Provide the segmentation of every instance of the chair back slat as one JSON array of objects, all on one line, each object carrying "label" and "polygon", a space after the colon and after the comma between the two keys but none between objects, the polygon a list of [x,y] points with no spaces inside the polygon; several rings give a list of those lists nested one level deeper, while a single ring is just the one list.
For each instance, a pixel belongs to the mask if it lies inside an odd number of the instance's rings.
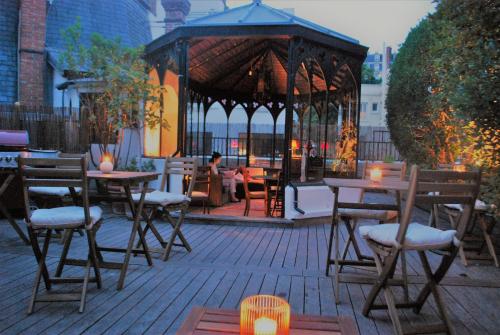
[{"label": "chair back slat", "polygon": [[161,180],[160,190],[165,191],[168,187],[169,180],[169,176],[174,175],[179,175],[185,177],[184,181],[187,181],[188,185],[185,193],[189,198],[191,196],[196,180],[198,165],[196,157],[166,157],[165,159],[164,168]]},{"label": "chair back slat", "polygon": [[19,158],[26,162],[26,165],[33,166],[41,167],[70,166],[79,166],[80,164],[80,158]]},{"label": "chair back slat", "polygon": [[24,173],[26,177],[37,177],[41,178],[46,177],[51,177],[55,175],[66,178],[70,179],[71,178],[79,178],[81,175],[81,171],[73,166],[66,168],[47,168],[25,167]]},{"label": "chair back slat", "polygon": [[472,183],[450,183],[438,182],[434,183],[430,182],[419,182],[417,192],[439,192],[439,194],[458,194],[465,193],[467,194],[475,191],[477,186]]},{"label": "chair back slat", "polygon": [[406,174],[406,162],[396,163],[370,162],[366,162],[364,167],[363,174],[363,179],[369,178],[369,174],[371,169],[377,168],[381,170],[384,179],[392,179],[403,180]]},{"label": "chair back slat", "polygon": [[84,182],[80,179],[37,179],[27,178],[23,181],[25,181],[25,185],[28,187],[34,186],[41,187],[81,187],[83,183]]},{"label": "chair back slat", "polygon": [[23,193],[25,205],[25,216],[28,223],[31,216],[29,202],[29,187],[33,186],[46,187],[66,187],[71,188],[80,187],[86,222],[90,224],[90,219],[88,196],[88,186],[86,173],[87,169],[87,159],[85,155],[78,155],[80,156],[69,158],[18,158],[18,164],[19,172],[23,185]]},{"label": "chair back slat", "polygon": [[466,172],[462,172],[450,170],[421,170],[419,173],[419,180],[423,181],[442,182],[446,182],[452,180],[461,180],[465,181],[472,180],[476,180],[478,177],[478,172],[470,171]]}]

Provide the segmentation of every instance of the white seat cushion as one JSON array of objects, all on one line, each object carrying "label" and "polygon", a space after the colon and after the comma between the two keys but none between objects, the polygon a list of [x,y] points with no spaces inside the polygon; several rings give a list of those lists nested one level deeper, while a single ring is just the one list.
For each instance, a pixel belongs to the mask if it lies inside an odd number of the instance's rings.
[{"label": "white seat cushion", "polygon": [[[476,199],[474,209],[477,211],[485,211],[489,209],[491,207],[479,199]],[[461,204],[444,204],[444,206],[450,209],[458,210],[459,211],[463,211],[463,205]]]},{"label": "white seat cushion", "polygon": [[382,221],[388,221],[396,218],[398,214],[397,211],[385,210],[376,210],[360,209],[340,208],[338,211],[341,216],[346,216],[354,218],[369,219],[377,220]]},{"label": "white seat cushion", "polygon": [[[70,195],[70,191],[68,187],[51,187],[35,186],[29,188],[29,191],[34,194],[43,195],[57,196],[62,197]],[[80,193],[82,188],[76,187],[75,190],[76,193]]]},{"label": "white seat cushion", "polygon": [[[403,247],[403,249],[416,250],[421,250],[440,249],[449,247],[454,241],[456,230],[448,230],[444,231],[417,223],[411,223],[408,227]],[[367,225],[359,227],[360,234],[363,238],[372,240],[385,246],[398,246],[396,239],[397,233],[400,225],[397,223],[395,224]]]},{"label": "white seat cushion", "polygon": [[[183,194],[167,192],[164,192],[156,190],[145,195],[145,204],[149,204],[165,206],[169,205],[178,204],[186,201],[190,201],[190,198]],[[140,193],[136,193],[131,195],[135,202],[139,202],[141,194]]]},{"label": "white seat cushion", "polygon": [[[83,207],[75,206],[69,206],[65,207],[59,207],[47,209],[40,209],[33,211],[30,220],[32,227],[37,228],[50,228],[54,229],[75,228],[81,227],[85,225],[85,216]],[[99,206],[94,206],[89,208],[91,220],[91,226],[102,218],[102,210]]]}]

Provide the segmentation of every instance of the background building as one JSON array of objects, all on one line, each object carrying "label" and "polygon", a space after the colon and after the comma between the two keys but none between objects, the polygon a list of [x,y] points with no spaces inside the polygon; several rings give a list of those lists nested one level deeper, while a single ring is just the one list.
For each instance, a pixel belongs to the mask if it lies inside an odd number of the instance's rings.
[{"label": "background building", "polygon": [[372,131],[383,131],[387,130],[386,123],[386,117],[387,111],[385,105],[385,101],[387,93],[387,88],[391,65],[395,57],[395,53],[393,53],[391,47],[384,46],[384,53],[379,53],[369,54],[364,64],[368,67],[373,70],[376,79],[380,79],[380,83],[372,84],[368,84],[362,83],[361,91],[360,120],[360,135],[362,139],[371,140],[374,136]]},{"label": "background building", "polygon": [[66,80],[61,76],[64,70],[58,62],[59,55],[64,46],[61,31],[73,25],[79,16],[82,27],[82,43],[88,44],[91,33],[97,32],[109,38],[119,37],[125,46],[138,46],[150,42],[152,38],[149,16],[155,9],[155,0],[120,0],[121,7],[113,0],[6,0],[2,0],[0,11],[0,75],[2,82],[0,93],[0,103],[11,104],[17,102],[26,105],[51,105],[58,106],[72,104],[75,108],[79,104],[77,95],[72,97],[70,91],[65,94],[55,88]]}]

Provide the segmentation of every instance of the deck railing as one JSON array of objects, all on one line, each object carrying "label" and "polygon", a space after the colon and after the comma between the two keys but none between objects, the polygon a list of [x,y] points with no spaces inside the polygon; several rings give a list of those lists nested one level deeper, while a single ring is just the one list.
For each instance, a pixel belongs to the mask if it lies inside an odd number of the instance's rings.
[{"label": "deck railing", "polygon": [[[246,156],[246,138],[240,138],[232,137],[227,139],[224,137],[216,137],[208,136],[205,148],[205,156],[211,155],[213,151],[217,151],[224,156],[244,161]],[[359,146],[358,159],[363,160],[378,161],[391,160],[398,161],[403,159],[392,142],[388,141],[360,141]],[[252,138],[250,145],[250,155],[269,159],[272,158],[272,141],[267,138]],[[201,136],[198,148],[196,146],[196,136],[191,143],[189,135],[186,143],[188,146],[192,143],[192,151],[186,151],[190,154],[201,156],[203,155],[203,144]],[[275,158],[281,157],[283,149],[283,138],[277,138],[275,146],[276,150]]]},{"label": "deck railing", "polygon": [[0,104],[0,129],[5,130],[27,130],[29,134],[29,147],[33,149],[50,149],[59,150],[65,152],[80,152],[86,145],[88,137],[84,132],[84,127],[80,127],[81,123],[79,117],[79,108],[56,108],[49,106],[38,106],[34,107]]}]

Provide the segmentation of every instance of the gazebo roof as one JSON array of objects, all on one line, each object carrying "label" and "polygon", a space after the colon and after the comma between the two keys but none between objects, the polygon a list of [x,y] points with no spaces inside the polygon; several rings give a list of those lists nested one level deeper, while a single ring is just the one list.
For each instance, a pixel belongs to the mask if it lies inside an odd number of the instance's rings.
[{"label": "gazebo roof", "polygon": [[359,41],[350,37],[319,25],[291,14],[286,11],[277,9],[266,5],[259,1],[253,1],[253,3],[196,19],[187,22],[185,27],[222,26],[270,26],[274,25],[287,26],[300,26],[326,34],[352,43],[359,44]]},{"label": "gazebo roof", "polygon": [[[361,45],[357,40],[286,12],[266,5],[259,0],[255,0],[249,4],[193,20],[169,32],[148,44],[146,48],[146,53],[153,63],[159,64],[163,62],[168,52],[179,50],[176,46],[179,41],[187,42],[188,48],[186,56],[190,89],[206,96],[236,98],[246,100],[254,98],[256,92],[264,92],[268,99],[284,101],[287,93],[287,66],[289,59],[290,40],[296,39],[323,50],[322,57],[336,73],[329,73],[329,80],[325,80],[325,74],[316,61],[312,66],[312,90],[316,92],[332,91],[338,89],[349,70],[347,67],[337,68],[333,65],[339,63],[340,57],[352,59],[355,64],[361,65],[366,56],[367,48]],[[292,70],[297,72],[294,94],[301,95],[310,91],[308,75],[304,67]]]}]

